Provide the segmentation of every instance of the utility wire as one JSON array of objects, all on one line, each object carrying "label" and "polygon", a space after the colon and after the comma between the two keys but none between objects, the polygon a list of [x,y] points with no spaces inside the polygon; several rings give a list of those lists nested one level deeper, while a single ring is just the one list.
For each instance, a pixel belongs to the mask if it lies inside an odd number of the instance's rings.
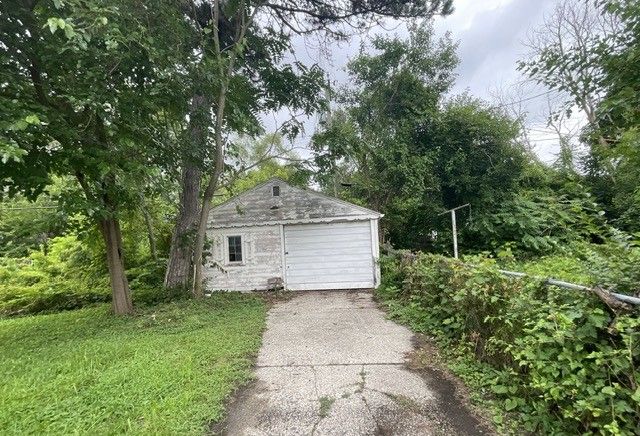
[{"label": "utility wire", "polygon": [[560,139],[556,138],[546,138],[538,139],[530,138],[531,142],[539,142],[552,141],[556,141],[560,142]]},{"label": "utility wire", "polygon": [[498,105],[490,107],[492,109],[498,109],[503,107],[510,106],[517,104],[535,99],[549,94],[553,92],[555,92],[555,90],[548,90],[548,91],[528,97],[517,101],[505,103]]}]

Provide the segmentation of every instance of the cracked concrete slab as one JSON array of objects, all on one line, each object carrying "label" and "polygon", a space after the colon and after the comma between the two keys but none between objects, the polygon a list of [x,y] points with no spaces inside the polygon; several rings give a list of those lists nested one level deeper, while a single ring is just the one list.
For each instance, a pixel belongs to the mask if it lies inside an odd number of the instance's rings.
[{"label": "cracked concrete slab", "polygon": [[276,304],[270,311],[256,367],[256,381],[241,392],[230,406],[228,418],[218,430],[229,435],[370,435],[484,434],[488,432],[463,404],[452,409],[446,406],[459,400],[451,397],[451,391],[441,391],[433,378],[425,378],[406,366],[407,355],[413,350],[411,331],[387,319],[375,303],[370,292],[302,292],[290,300]]}]

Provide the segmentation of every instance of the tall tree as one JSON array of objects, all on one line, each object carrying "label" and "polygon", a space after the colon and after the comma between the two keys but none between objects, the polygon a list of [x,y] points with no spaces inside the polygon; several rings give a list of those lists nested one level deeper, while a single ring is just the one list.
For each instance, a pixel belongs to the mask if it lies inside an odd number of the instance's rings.
[{"label": "tall tree", "polygon": [[431,26],[411,27],[408,39],[380,37],[373,42],[376,51],[371,54],[363,53],[349,64],[352,86],[347,89],[343,109],[332,114],[326,123],[314,137],[313,144],[320,173],[320,183],[330,190],[334,171],[338,171],[346,186],[341,193],[345,198],[361,202],[386,214],[382,226],[385,235],[397,246],[408,248],[426,248],[433,245],[432,231],[449,229],[449,224],[437,214],[444,209],[471,202],[474,209],[483,209],[493,202],[508,195],[516,185],[527,153],[517,140],[520,124],[484,103],[464,95],[447,101],[443,98],[453,83],[457,62],[456,45],[447,38],[436,39]]},{"label": "tall tree", "polygon": [[615,185],[599,184],[605,192],[612,191],[610,209],[617,225],[628,231],[640,232],[640,157],[640,136],[638,127],[640,123],[640,75],[637,70],[640,59],[640,1],[636,0],[621,1],[617,0],[602,1],[603,13],[614,15],[620,23],[619,31],[609,39],[601,39],[594,51],[602,65],[603,73],[600,79],[600,84],[605,90],[605,94],[597,109],[600,130],[600,134],[609,138],[613,149],[607,150],[606,157],[616,163],[613,175]]},{"label": "tall tree", "polygon": [[[195,41],[194,49],[198,54],[198,61],[193,64],[189,76],[192,92],[191,109],[182,160],[182,173],[180,203],[165,280],[165,286],[187,288],[195,276],[193,291],[195,295],[201,296],[202,253],[205,236],[207,218],[214,193],[219,186],[227,154],[231,146],[230,137],[237,134],[254,135],[261,133],[262,127],[258,116],[260,112],[279,110],[283,106],[309,113],[317,109],[320,102],[318,96],[324,82],[321,70],[315,66],[309,67],[297,62],[287,64],[281,62],[283,54],[290,48],[288,36],[257,24],[256,15],[261,9],[253,6],[247,1],[221,3],[217,2],[192,4],[184,17],[201,37]],[[285,134],[293,136],[299,127],[293,120],[281,127]]]},{"label": "tall tree", "polygon": [[[447,37],[436,39],[432,27],[428,22],[411,27],[408,39],[379,36],[372,41],[371,54],[364,51],[348,65],[352,86],[343,90],[342,109],[331,114],[325,124],[314,137],[312,142],[320,175],[319,181],[324,188],[332,190],[341,182],[346,182],[347,188],[340,188],[340,194],[353,201],[364,201],[367,205],[388,215],[396,211],[398,216],[409,217],[411,211],[419,206],[437,183],[430,171],[434,161],[434,152],[422,150],[416,140],[421,120],[436,118],[444,94],[451,86],[455,77],[454,69],[458,61],[455,52],[456,45]],[[383,232],[389,233],[391,218],[387,218],[383,224]]]},{"label": "tall tree", "polygon": [[[412,26],[407,40],[396,37],[377,37],[372,42],[373,55],[363,52],[348,65],[348,70],[354,86],[343,90],[344,98],[339,102],[346,106],[345,112],[338,111],[330,115],[324,127],[314,138],[312,146],[316,151],[316,162],[323,172],[329,171],[342,160],[348,167],[361,169],[358,185],[370,195],[367,201],[371,206],[381,209],[398,193],[398,189],[423,190],[425,181],[411,176],[415,170],[422,174],[422,168],[428,162],[413,158],[416,145],[414,139],[417,120],[437,112],[445,92],[449,90],[455,78],[454,69],[458,61],[455,52],[456,45],[451,42],[448,36],[436,40],[431,24],[425,23],[420,26]],[[403,161],[407,168],[404,174],[393,171]],[[385,166],[392,172],[389,179],[385,178]],[[385,185],[389,186],[389,190],[380,189]],[[410,186],[409,180],[418,185]]]},{"label": "tall tree", "polygon": [[113,311],[119,315],[132,312],[132,303],[125,271],[120,220],[121,212],[138,202],[135,178],[163,160],[163,130],[158,128],[158,112],[171,112],[173,98],[181,92],[168,74],[177,62],[175,57],[187,53],[180,50],[185,32],[169,1],[159,0],[143,4],[124,1],[75,1],[14,0],[2,2],[0,9],[0,26],[3,30],[0,42],[0,109],[3,115],[0,125],[0,143],[4,153],[13,157],[0,164],[1,195],[23,194],[32,199],[42,192],[52,175],[71,176],[77,181],[77,194],[65,202],[95,221],[103,237],[113,296]]},{"label": "tall tree", "polygon": [[[529,48],[530,52],[526,60],[519,62],[519,68],[533,79],[551,89],[560,91],[569,96],[561,110],[571,111],[575,105],[583,112],[590,124],[597,126],[596,108],[604,93],[599,79],[603,69],[593,48],[602,39],[612,38],[619,29],[619,22],[613,14],[603,14],[594,0],[562,0],[555,7],[552,14],[546,17],[543,24],[531,32],[525,45]],[[606,139],[600,138],[604,145]]]},{"label": "tall tree", "polygon": [[[638,94],[640,87],[637,70],[637,62],[640,55],[638,48],[640,42],[639,1],[597,0],[563,0],[541,28],[536,31],[530,45],[533,50],[531,59],[520,63],[520,68],[531,77],[549,88],[565,92],[570,98],[561,109],[570,110],[575,105],[584,113],[587,123],[582,132],[582,139],[589,147],[589,153],[584,161],[585,183],[605,210],[609,219],[618,220],[625,214],[625,210],[633,210],[638,208],[627,201],[636,197],[635,191],[629,184],[627,169],[632,168],[636,158],[631,145],[635,143],[635,135],[627,131],[636,127],[640,118]],[[632,229],[636,226],[627,227],[633,220],[624,219],[626,229]]]},{"label": "tall tree", "polygon": [[[223,171],[228,137],[232,132],[245,131],[247,118],[237,116],[243,113],[241,106],[232,111],[229,98],[233,93],[229,92],[235,82],[259,88],[251,94],[258,110],[273,109],[283,106],[304,108],[306,113],[317,109],[318,89],[321,83],[317,68],[310,70],[300,63],[284,64],[282,54],[290,49],[290,42],[292,34],[304,34],[317,31],[325,31],[337,37],[345,37],[356,28],[363,28],[368,24],[389,17],[398,18],[427,17],[437,13],[450,13],[451,0],[405,0],[390,2],[366,1],[349,1],[329,2],[312,0],[298,1],[258,1],[240,0],[225,2],[216,1],[196,4],[191,9],[197,13],[191,15],[193,22],[206,37],[198,49],[202,54],[203,66],[211,66],[218,75],[214,82],[214,91],[211,103],[210,124],[213,147],[201,144],[203,150],[207,150],[211,164],[205,173],[198,218],[183,227],[196,234],[192,240],[176,232],[174,242],[187,241],[187,249],[180,251],[172,249],[166,286],[186,286],[191,278],[190,270],[183,268],[173,274],[171,264],[189,265],[188,255],[192,252],[195,278],[193,289],[196,296],[202,295],[202,247],[204,243],[207,219],[212,197],[219,184],[219,179]],[[194,172],[189,184],[183,179],[182,191],[198,184],[192,181],[200,176]],[[182,222],[191,209],[181,206],[178,223]],[[181,195],[183,199],[196,203],[193,196]],[[251,78],[251,82],[240,80],[242,76]],[[174,263],[174,254],[182,258]],[[263,52],[263,59],[254,54]]]},{"label": "tall tree", "polygon": [[640,122],[640,77],[637,70],[637,66],[640,59],[640,1],[636,0],[621,1],[617,0],[607,0],[601,2],[602,14],[606,16],[613,16],[618,23],[616,33],[607,38],[601,38],[593,51],[602,67],[602,75],[599,82],[605,92],[603,99],[597,110],[605,134],[614,138],[621,132],[637,126]]},{"label": "tall tree", "polygon": [[[615,15],[604,10],[597,0],[562,0],[556,6],[552,14],[547,17],[542,25],[531,33],[527,45],[530,50],[529,57],[519,63],[519,68],[532,79],[552,90],[558,91],[568,97],[555,111],[569,114],[577,108],[586,119],[586,125],[582,136],[589,149],[588,157],[583,161],[585,169],[589,176],[589,183],[600,202],[610,205],[612,193],[609,188],[615,184],[615,162],[608,154],[609,149],[614,145],[612,139],[601,129],[603,120],[598,114],[597,110],[606,92],[606,87],[601,80],[603,73],[602,55],[595,50],[604,41],[614,40],[621,29],[620,19]],[[550,117],[556,117],[555,113]]]}]

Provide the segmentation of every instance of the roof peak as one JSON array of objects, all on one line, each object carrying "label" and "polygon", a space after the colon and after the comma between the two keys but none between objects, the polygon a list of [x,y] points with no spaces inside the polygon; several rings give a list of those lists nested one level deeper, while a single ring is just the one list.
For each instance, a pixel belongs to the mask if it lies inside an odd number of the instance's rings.
[{"label": "roof peak", "polygon": [[[264,219],[268,221],[277,218],[285,221],[291,219],[305,217],[311,218],[355,216],[374,218],[378,218],[383,215],[378,212],[367,208],[323,193],[309,188],[300,188],[277,176],[274,176],[238,194],[215,206],[211,210],[210,220],[215,216],[223,220],[243,222],[252,221],[258,223]],[[278,207],[274,207],[272,196],[266,192],[262,192],[268,185],[281,185],[286,190],[279,195]]]}]

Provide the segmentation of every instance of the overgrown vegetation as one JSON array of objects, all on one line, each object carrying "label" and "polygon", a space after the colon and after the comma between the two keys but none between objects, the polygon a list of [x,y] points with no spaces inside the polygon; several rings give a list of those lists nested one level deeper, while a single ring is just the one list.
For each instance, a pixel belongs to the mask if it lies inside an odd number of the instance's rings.
[{"label": "overgrown vegetation", "polygon": [[31,202],[48,193],[54,178],[64,179],[68,185],[59,197],[60,210],[69,215],[78,215],[99,232],[106,256],[114,313],[126,314],[134,312],[124,259],[136,259],[126,251],[121,232],[132,215],[148,216],[145,206],[149,197],[154,200],[169,191],[175,206],[164,286],[204,297],[202,268],[208,213],[215,196],[240,171],[256,162],[242,162],[236,140],[244,135],[255,138],[264,133],[264,114],[291,112],[291,119],[282,121],[276,130],[291,139],[302,130],[299,114],[310,115],[323,106],[324,73],[318,65],[299,62],[293,53],[293,34],[321,32],[344,40],[357,29],[380,22],[388,17],[423,18],[452,13],[451,0],[350,1],[282,0],[259,2],[248,0],[175,1],[151,0],[142,4],[119,0],[10,0],[0,3],[0,137],[0,200],[22,196]]},{"label": "overgrown vegetation", "polygon": [[[460,261],[433,254],[413,255],[407,252],[383,260],[383,284],[377,293],[390,312],[391,316],[409,325],[415,330],[435,337],[452,360],[452,368],[468,382],[485,401],[492,397],[496,412],[494,420],[502,431],[519,433],[523,430],[540,434],[637,434],[640,430],[638,419],[640,412],[640,322],[637,310],[615,314],[594,295],[546,286],[532,279],[516,280],[500,274],[498,268],[505,265],[534,274],[548,275],[589,284],[601,283],[591,267],[599,263],[599,271],[618,271],[619,260],[613,260],[608,256],[620,248],[582,247],[583,258],[576,258],[573,252],[519,265],[511,259],[498,260],[480,256],[469,256]],[[607,284],[627,288],[637,286],[640,274],[636,268],[640,250],[634,247],[624,275],[608,276]]]},{"label": "overgrown vegetation", "polygon": [[[638,294],[640,279],[640,143],[639,124],[640,2],[636,0],[561,0],[530,43],[531,53],[518,67],[528,77],[555,95],[547,122],[558,134],[559,158],[550,164],[539,161],[527,136],[527,114],[508,110],[539,95],[497,104],[467,95],[451,95],[458,65],[457,44],[448,34],[438,38],[429,19],[452,12],[451,0],[347,1],[154,1],[134,4],[121,0],[6,0],[0,7],[0,106],[0,318],[85,308],[74,312],[0,321],[1,361],[10,376],[1,389],[0,431],[39,433],[47,426],[56,431],[175,433],[200,431],[205,420],[218,418],[220,400],[246,372],[245,356],[253,350],[264,308],[254,300],[225,295],[198,304],[178,300],[189,295],[202,296],[201,261],[207,254],[206,219],[209,206],[275,175],[302,187],[316,182],[325,192],[385,213],[381,226],[384,245],[451,255],[450,220],[441,211],[467,203],[472,207],[459,211],[458,242],[475,269],[433,254],[420,254],[412,263],[387,259],[381,296],[393,315],[420,331],[430,332],[457,355],[454,365],[479,394],[491,391],[503,430],[518,428],[541,433],[638,433],[638,313],[615,315],[592,296],[504,278],[496,272],[497,266]],[[322,68],[295,61],[293,34],[321,32],[340,38],[391,17],[426,19],[406,22],[407,37],[379,34],[348,65],[349,83],[337,93],[328,92]],[[285,143],[303,130],[300,117],[324,110],[311,144],[312,162],[305,162]],[[577,110],[586,121],[578,136],[568,138],[560,122]],[[264,135],[264,114],[296,112],[272,134]],[[139,313],[130,319],[110,319],[102,303],[111,301],[115,314],[135,314],[132,297]],[[325,96],[339,95],[331,106]]]},{"label": "overgrown vegetation", "polygon": [[0,315],[13,315],[73,309],[99,302],[106,302],[111,300],[107,280],[92,273],[92,266],[86,252],[80,246],[74,236],[55,238],[51,243],[47,254],[40,251],[34,251],[24,258],[0,258]]},{"label": "overgrown vegetation", "polygon": [[[111,302],[111,295],[106,267],[103,258],[104,245],[99,234],[82,217],[61,215],[55,207],[39,209],[24,204],[21,199],[2,203],[10,210],[0,212],[0,217],[5,218],[0,229],[0,237],[10,241],[0,259],[0,317],[69,310],[101,302]],[[182,295],[163,290],[162,285],[164,270],[163,257],[167,250],[170,237],[168,217],[162,215],[173,209],[165,202],[157,201],[155,205],[148,203],[148,212],[154,221],[153,233],[148,233],[142,216],[130,217],[123,229],[123,243],[132,258],[128,263],[129,267],[126,273],[136,302],[145,305],[169,300]],[[152,236],[154,245],[149,243]],[[47,228],[56,230],[43,231]]]},{"label": "overgrown vegetation", "polygon": [[143,310],[131,317],[112,317],[107,305],[56,314],[0,320],[0,363],[3,373],[3,382],[0,388],[0,434],[204,434],[211,423],[221,419],[224,400],[237,386],[250,378],[253,357],[259,347],[265,316],[265,305],[259,298],[235,294],[217,294],[204,300],[167,303]]},{"label": "overgrown vegetation", "polygon": [[[525,256],[549,254],[573,240],[601,243],[621,229],[631,235],[640,232],[638,214],[638,110],[627,102],[636,100],[638,80],[620,71],[630,71],[637,52],[639,2],[561,0],[543,28],[534,30],[536,50],[520,65],[521,71],[555,95],[547,121],[551,135],[557,136],[557,161],[550,163],[540,162],[526,128],[528,112],[515,110],[522,101],[486,102],[468,95],[451,96],[457,63],[456,44],[448,35],[437,37],[430,25],[408,27],[408,37],[381,35],[348,64],[349,83],[341,88],[336,107],[326,118],[314,136],[312,146],[318,171],[314,178],[327,191],[383,212],[382,234],[394,247],[452,254],[450,218],[441,211],[469,203],[470,208],[458,211],[458,240],[466,252],[497,251],[505,243],[511,244],[513,251]],[[570,138],[557,123],[572,112],[580,112],[586,121],[580,134]],[[629,92],[628,100],[620,96]]]},{"label": "overgrown vegetation", "polygon": [[[383,284],[378,293],[393,317],[409,324],[413,329],[433,335],[449,354],[451,366],[471,385],[478,400],[491,399],[496,422],[504,432],[550,434],[640,434],[640,390],[638,384],[640,357],[640,322],[637,309],[617,314],[593,295],[544,286],[534,280],[514,280],[499,274],[498,267],[640,295],[640,263],[638,207],[639,180],[638,175],[638,75],[629,74],[638,58],[639,1],[596,1],[560,0],[541,28],[532,30],[531,54],[519,64],[520,70],[558,99],[549,107],[548,126],[558,135],[558,159],[550,164],[539,161],[527,136],[527,113],[516,108],[539,95],[491,104],[466,95],[452,96],[448,93],[455,78],[456,44],[446,35],[438,39],[429,26],[409,27],[408,38],[380,36],[347,66],[351,81],[342,91],[339,108],[329,115],[313,139],[318,181],[327,191],[383,211],[382,230],[387,247],[423,251],[383,261]],[[450,216],[441,212],[467,203],[470,207],[458,211],[458,242],[466,264],[432,253],[453,254]],[[579,135],[569,137],[561,123],[576,110],[586,121]],[[577,144],[585,151],[579,156]]]}]

